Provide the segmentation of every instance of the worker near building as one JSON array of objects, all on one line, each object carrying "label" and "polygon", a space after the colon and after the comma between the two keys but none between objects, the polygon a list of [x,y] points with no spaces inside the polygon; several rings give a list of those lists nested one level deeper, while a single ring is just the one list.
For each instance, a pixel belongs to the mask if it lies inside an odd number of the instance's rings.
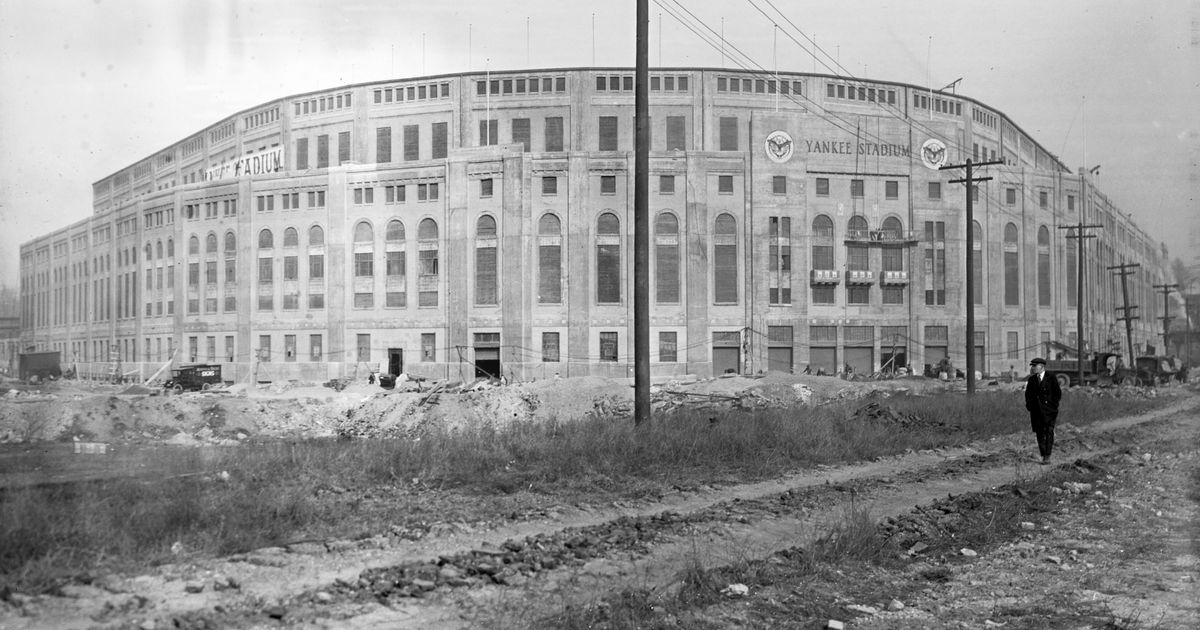
[{"label": "worker near building", "polygon": [[1036,435],[1042,465],[1049,463],[1053,447],[1055,426],[1062,393],[1056,376],[1047,372],[1045,359],[1039,357],[1031,360],[1031,374],[1028,379],[1025,390],[1025,405],[1030,414],[1032,430]]}]

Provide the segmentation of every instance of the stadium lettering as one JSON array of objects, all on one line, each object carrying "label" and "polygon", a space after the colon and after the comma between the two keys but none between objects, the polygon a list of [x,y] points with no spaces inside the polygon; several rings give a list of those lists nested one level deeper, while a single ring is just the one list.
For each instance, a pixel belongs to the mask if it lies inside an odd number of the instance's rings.
[{"label": "stadium lettering", "polygon": [[907,145],[884,143],[854,143],[846,141],[834,141],[806,140],[807,149],[809,153],[828,154],[855,155],[908,158],[911,154],[911,150]]},{"label": "stadium lettering", "polygon": [[277,147],[261,153],[244,156],[235,161],[222,164],[205,170],[205,180],[209,181],[222,179],[228,177],[240,177],[250,175],[257,175],[277,172],[283,170],[283,147]]}]

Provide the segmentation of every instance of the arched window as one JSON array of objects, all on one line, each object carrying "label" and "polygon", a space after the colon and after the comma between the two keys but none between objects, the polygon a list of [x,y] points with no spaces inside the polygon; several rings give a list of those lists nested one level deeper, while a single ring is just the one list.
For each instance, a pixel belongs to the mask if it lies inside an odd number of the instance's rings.
[{"label": "arched window", "polygon": [[167,244],[167,257],[174,257],[175,253],[173,239],[168,239]]},{"label": "arched window", "polygon": [[261,249],[268,249],[273,248],[273,233],[268,229],[264,229],[259,233],[258,246]]},{"label": "arched window", "polygon": [[418,224],[418,258],[419,266],[418,289],[418,305],[422,307],[438,305],[439,275],[439,248],[437,223],[432,218],[425,218]]},{"label": "arched window", "polygon": [[[886,246],[882,248],[882,271],[903,271],[903,259],[904,249],[900,247]],[[891,241],[902,242],[903,228],[901,221],[895,216],[885,218],[881,226],[885,239]]]},{"label": "arched window", "polygon": [[1005,225],[1003,247],[1004,251],[1005,289],[1005,306],[1011,306],[1020,305],[1020,276],[1018,230],[1015,224],[1011,222]]},{"label": "arched window", "polygon": [[835,269],[834,258],[834,225],[832,219],[826,215],[819,215],[813,218],[812,227],[812,269],[829,271]]},{"label": "arched window", "polygon": [[[259,232],[258,241],[259,254],[258,261],[258,280],[261,285],[273,283],[273,258],[270,251],[273,247],[273,233],[268,229],[264,229]],[[273,306],[273,289],[263,289],[260,285],[259,302],[259,310],[271,310]]]},{"label": "arched window", "polygon": [[[864,244],[847,244],[847,269],[862,271],[869,270],[869,248]],[[849,239],[855,239],[864,240],[868,237],[869,231],[867,220],[862,215],[854,215],[848,220],[847,229],[847,235]]]},{"label": "arched window", "polygon": [[188,255],[198,255],[200,252],[200,244],[198,236],[193,235],[189,238],[188,245]]},{"label": "arched window", "polygon": [[596,299],[598,304],[612,304],[619,303],[621,299],[621,253],[620,222],[617,216],[609,211],[598,216],[596,234],[596,258],[597,262]]},{"label": "arched window", "polygon": [[984,266],[983,244],[984,240],[983,228],[977,220],[973,220],[972,229],[972,248],[971,252],[973,269],[973,304],[983,305],[986,292]]},{"label": "arched window", "polygon": [[146,243],[145,248],[144,260],[147,262],[151,261],[153,258],[152,254],[153,250],[151,243]]},{"label": "arched window", "polygon": [[234,233],[232,231],[225,233],[224,242],[224,250],[227,256],[230,256],[236,254],[236,238]]},{"label": "arched window", "polygon": [[217,236],[213,233],[209,233],[206,238],[205,251],[206,254],[210,254],[218,252],[218,241]]},{"label": "arched window", "polygon": [[717,216],[714,227],[714,263],[713,272],[714,302],[720,304],[729,304],[738,302],[737,269],[737,234],[736,221],[732,215],[727,213],[723,213]]},{"label": "arched window", "polygon": [[494,305],[498,303],[497,296],[497,225],[493,216],[483,215],[478,219],[476,227],[475,252],[475,304],[480,305]]},{"label": "arched window", "polygon": [[[237,263],[236,258],[237,254],[236,245],[236,238],[234,232],[230,231],[224,235],[225,281],[227,286],[236,283],[236,269]],[[227,311],[233,309],[226,307]]]},{"label": "arched window", "polygon": [[323,230],[320,226],[314,225],[310,227],[308,234],[308,245],[311,247],[324,246],[324,234]]},{"label": "arched window", "polygon": [[1038,303],[1040,307],[1051,307],[1051,263],[1050,240],[1048,228],[1044,225],[1039,227],[1037,239],[1038,249],[1037,255],[1038,277]]},{"label": "arched window", "polygon": [[403,243],[405,240],[405,232],[403,224],[401,221],[393,219],[394,220],[389,221],[386,227],[385,240],[388,243]]},{"label": "arched window", "polygon": [[161,240],[156,242],[156,258],[161,259],[163,258],[164,254],[163,244]]},{"label": "arched window", "polygon": [[561,304],[561,221],[556,215],[548,213],[539,218],[538,231],[539,255],[538,302],[542,304]]},{"label": "arched window", "polygon": [[287,227],[284,232],[283,247],[298,247],[298,231],[293,227]]},{"label": "arched window", "polygon": [[654,227],[655,249],[655,298],[657,303],[676,304],[680,302],[679,260],[679,223],[677,218],[672,212],[660,212],[656,218]]},{"label": "arched window", "polygon": [[355,226],[354,237],[354,242],[356,245],[363,244],[368,244],[373,242],[373,230],[369,222],[361,221]]}]

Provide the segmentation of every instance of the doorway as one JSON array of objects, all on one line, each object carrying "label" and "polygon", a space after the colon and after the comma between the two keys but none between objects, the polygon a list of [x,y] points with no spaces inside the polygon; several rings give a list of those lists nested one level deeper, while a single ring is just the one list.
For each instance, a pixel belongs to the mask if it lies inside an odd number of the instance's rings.
[{"label": "doorway", "polygon": [[387,350],[388,364],[387,373],[391,375],[396,376],[402,373],[404,368],[403,355],[403,348],[390,348]]}]

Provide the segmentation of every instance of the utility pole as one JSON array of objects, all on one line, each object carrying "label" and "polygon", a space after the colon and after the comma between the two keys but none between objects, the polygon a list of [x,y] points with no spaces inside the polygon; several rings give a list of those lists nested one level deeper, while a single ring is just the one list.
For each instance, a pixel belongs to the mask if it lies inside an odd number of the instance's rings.
[{"label": "utility pole", "polygon": [[1127,286],[1127,277],[1133,274],[1133,268],[1141,267],[1139,263],[1128,263],[1120,265],[1106,267],[1109,270],[1116,270],[1114,274],[1121,276],[1121,282],[1123,298],[1123,306],[1116,308],[1122,312],[1122,316],[1117,319],[1125,323],[1130,362],[1127,364],[1131,366],[1135,365],[1134,349],[1132,341],[1132,321],[1141,317],[1132,315],[1129,312],[1139,307],[1135,305],[1130,307]]},{"label": "utility pole", "polygon": [[634,325],[635,388],[634,415],[635,426],[648,425],[650,420],[649,299],[649,206],[648,202],[649,158],[648,56],[649,0],[637,0],[636,9],[635,134],[634,189]]},{"label": "utility pole", "polygon": [[965,178],[950,180],[949,183],[964,183],[966,191],[966,266],[965,280],[966,294],[966,371],[968,395],[973,395],[975,388],[974,333],[974,262],[972,258],[973,236],[973,199],[976,182],[991,180],[991,177],[974,177],[973,168],[1003,164],[1001,160],[974,163],[968,158],[964,164],[940,166],[939,170],[945,170],[965,168]]},{"label": "utility pole", "polygon": [[1174,318],[1169,315],[1169,305],[1168,296],[1173,291],[1178,291],[1179,284],[1165,284],[1163,285],[1152,285],[1153,288],[1160,289],[1163,294],[1163,316],[1160,318],[1163,323],[1163,354],[1167,354],[1167,340],[1169,329],[1169,323]]},{"label": "utility pole", "polygon": [[1078,381],[1082,385],[1084,376],[1083,327],[1084,301],[1083,297],[1084,277],[1084,239],[1097,238],[1095,234],[1086,234],[1083,230],[1099,229],[1104,226],[1093,224],[1087,225],[1083,224],[1083,212],[1081,206],[1079,223],[1074,226],[1058,226],[1058,229],[1068,230],[1066,237],[1068,239],[1078,240],[1077,247],[1077,285],[1076,290],[1077,314],[1077,359]]}]

